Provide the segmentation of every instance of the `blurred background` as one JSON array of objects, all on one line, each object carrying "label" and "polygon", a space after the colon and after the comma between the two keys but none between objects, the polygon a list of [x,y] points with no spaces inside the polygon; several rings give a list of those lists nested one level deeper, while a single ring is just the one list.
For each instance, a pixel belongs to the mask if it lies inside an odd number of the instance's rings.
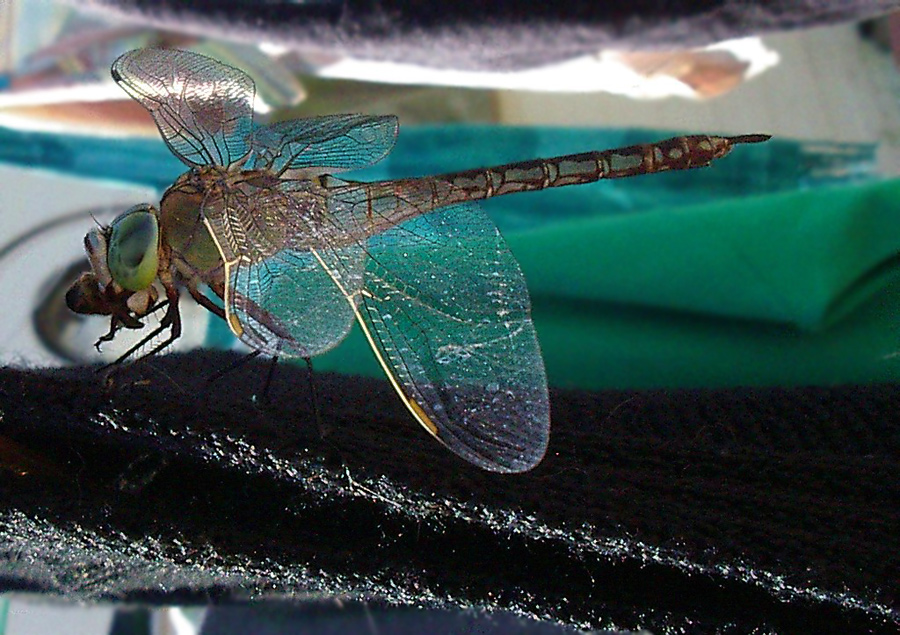
[{"label": "blurred background", "polygon": [[[536,43],[533,56],[502,56],[487,42],[483,58],[469,50],[455,67],[446,52],[453,37],[416,44],[408,29],[402,46],[378,48],[376,38],[358,37],[342,52],[334,35],[352,23],[364,34],[396,35],[390,7],[357,20],[358,4],[331,2],[265,2],[265,17],[308,10],[311,22],[331,25],[330,37],[317,44],[313,33],[293,41],[275,28],[269,40],[258,32],[227,28],[227,10],[203,22],[204,3],[193,3],[184,20],[166,4],[8,0],[0,2],[0,295],[5,299],[0,324],[0,360],[21,367],[89,364],[112,359],[128,345],[126,337],[98,354],[92,343],[109,328],[107,319],[75,316],[63,304],[64,291],[86,266],[83,235],[138,202],[155,203],[184,168],[165,148],[149,115],[110,80],[108,67],[122,52],[145,45],[190,48],[243,69],[257,81],[257,118],[272,121],[342,112],[399,115],[400,133],[396,149],[385,162],[350,177],[368,180],[415,176],[653,141],[679,134],[772,134],[770,143],[741,147],[708,168],[498,199],[484,204],[519,259],[529,285],[551,385],[592,389],[619,388],[826,385],[896,381],[900,372],[900,215],[895,213],[900,165],[900,16],[883,13],[892,3],[861,3],[858,15],[850,12],[780,29],[771,21],[754,33],[660,40],[653,29],[631,31],[595,50],[567,55],[564,47],[543,61]],[[174,350],[202,347],[240,348],[223,324],[188,301],[182,303],[186,331]],[[380,372],[358,331],[344,345],[315,362],[317,369],[376,376]],[[27,632],[35,613],[0,599],[0,632]],[[192,632],[174,609],[168,632]],[[113,611],[97,609],[93,617],[110,625]],[[440,55],[428,65],[429,42]]]},{"label": "blurred background", "polygon": [[[252,43],[211,27],[204,36],[190,19],[153,19],[152,2],[139,12],[43,0],[0,4],[3,29],[0,87],[0,177],[3,183],[4,213],[0,243],[0,293],[8,299],[0,332],[0,356],[9,365],[51,365],[113,359],[131,341],[124,335],[98,355],[92,344],[108,327],[105,319],[73,316],[61,302],[66,288],[85,266],[82,238],[89,229],[138,202],[155,202],[184,167],[164,147],[149,116],[109,79],[110,62],[128,49],[151,45],[188,47],[246,70],[257,81],[257,115],[261,122],[347,111],[399,115],[401,130],[396,149],[384,163],[350,177],[368,180],[429,174],[658,140],[681,133],[773,134],[769,144],[743,147],[710,168],[497,199],[485,205],[519,259],[529,284],[551,384],[586,388],[813,384],[894,380],[900,364],[894,314],[895,215],[884,208],[894,195],[889,181],[898,168],[898,84],[889,16],[677,48],[663,40],[646,41],[647,50],[611,48],[560,60],[512,60],[511,67],[492,71],[493,57],[452,69],[437,43],[434,66],[302,48],[282,39]],[[237,346],[224,325],[185,301],[189,328],[175,349]],[[317,368],[377,376],[381,373],[358,332],[345,345],[317,361]],[[286,3],[294,11],[308,7],[343,20],[339,5]],[[166,22],[168,31],[147,22]]]}]

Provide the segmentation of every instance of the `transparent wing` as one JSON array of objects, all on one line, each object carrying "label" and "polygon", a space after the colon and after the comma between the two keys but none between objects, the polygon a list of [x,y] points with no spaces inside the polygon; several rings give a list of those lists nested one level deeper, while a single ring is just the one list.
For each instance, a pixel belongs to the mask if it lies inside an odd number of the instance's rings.
[{"label": "transparent wing", "polygon": [[321,168],[324,173],[365,167],[379,161],[392,151],[398,132],[398,121],[396,116],[370,116],[350,114],[342,114],[280,122],[257,128],[254,137],[254,156],[248,164],[248,168],[266,168],[276,172],[289,168]]},{"label": "transparent wing", "polygon": [[271,354],[312,356],[337,344],[357,317],[381,365],[410,411],[431,434],[468,461],[492,471],[519,472],[535,466],[545,453],[549,434],[549,402],[544,366],[530,314],[530,300],[521,270],[496,228],[475,202],[441,207],[441,202],[463,195],[451,187],[439,198],[435,183],[425,180],[388,184],[344,184],[331,178],[328,190],[312,181],[282,181],[269,188],[243,182],[223,193],[209,196],[203,211],[207,226],[218,244],[226,267],[226,312],[230,328],[247,344]]},{"label": "transparent wing", "polygon": [[[363,248],[354,242],[342,239],[337,228],[330,228],[325,236],[320,222],[324,209],[324,199],[309,192],[304,182],[282,182],[278,188],[255,187],[246,183],[208,197],[203,212],[205,222],[219,248],[225,264],[225,310],[229,327],[245,344],[271,355],[311,357],[329,350],[347,335],[354,319],[354,311],[346,297],[357,295],[363,280]],[[319,252],[310,248],[318,245],[335,245]],[[344,292],[335,284],[340,281]]]},{"label": "transparent wing", "polygon": [[530,312],[530,300],[522,272],[497,229],[476,203],[457,204],[421,215],[436,203],[431,186],[372,197],[374,189],[362,185],[344,189],[329,199],[331,218],[347,227],[346,234],[389,226],[393,219],[407,219],[399,225],[370,237],[366,251],[365,288],[359,299],[357,314],[378,359],[405,403],[424,427],[457,454],[485,469],[504,472],[522,472],[536,465],[545,453],[549,435],[549,400],[544,366]]},{"label": "transparent wing", "polygon": [[202,55],[173,49],[145,48],[125,53],[113,63],[111,72],[114,80],[132,97],[139,102],[150,112],[170,150],[188,166],[215,165],[227,166],[247,154],[252,130],[252,108],[255,92],[254,81],[242,71]]}]

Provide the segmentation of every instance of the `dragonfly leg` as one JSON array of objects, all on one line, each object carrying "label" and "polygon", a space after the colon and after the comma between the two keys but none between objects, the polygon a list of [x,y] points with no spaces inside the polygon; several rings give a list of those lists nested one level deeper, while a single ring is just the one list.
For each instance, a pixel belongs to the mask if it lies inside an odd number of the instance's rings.
[{"label": "dragonfly leg", "polygon": [[319,433],[323,440],[331,433],[331,426],[326,426],[321,416],[316,392],[314,372],[312,361],[310,357],[303,357],[307,367],[307,374],[310,393],[310,402]]},{"label": "dragonfly leg", "polygon": [[[103,344],[114,340],[117,333],[123,328],[138,330],[144,328],[145,324],[141,321],[133,316],[126,313],[116,312],[111,315],[110,329],[107,333],[99,337],[94,345],[97,351],[100,352]],[[169,300],[165,300],[152,307],[141,317],[145,317],[160,310],[169,304]]]},{"label": "dragonfly leg", "polygon": [[[211,383],[219,379],[223,376],[242,366],[246,363],[260,355],[263,351],[255,350],[243,356],[227,367],[218,371],[209,377],[206,383]],[[272,382],[279,357],[273,356],[270,362],[262,392],[263,400],[267,402],[269,398],[269,392]]]},{"label": "dragonfly leg", "polygon": [[178,307],[179,293],[176,287],[167,285],[166,289],[169,305],[165,314],[161,320],[159,330],[161,333],[165,328],[169,328],[169,334],[167,338],[141,357],[142,358],[154,356],[169,346],[181,336],[181,321],[180,312]]},{"label": "dragonfly leg", "polygon": [[180,312],[178,308],[178,290],[173,286],[167,289],[167,299],[153,310],[157,310],[163,306],[168,306],[165,314],[161,320],[159,326],[152,331],[112,362],[102,367],[99,372],[120,364],[133,355],[167,329],[171,330],[167,338],[148,352],[139,357],[135,361],[157,354],[173,343],[181,334],[181,327]]},{"label": "dragonfly leg", "polygon": [[215,315],[224,320],[226,319],[225,311],[197,289],[194,285],[188,285],[188,290],[192,298],[199,304]]},{"label": "dragonfly leg", "polygon": [[[324,443],[320,456],[327,464],[337,466],[346,467],[347,462],[344,451],[331,435],[334,426],[325,422],[320,409],[313,365],[311,358],[302,357],[307,367],[307,377],[310,394],[309,401],[314,417],[319,438]],[[277,447],[279,452],[289,455],[299,451],[302,447],[309,448],[309,444],[304,446],[302,440],[293,440]]]},{"label": "dragonfly leg", "polygon": [[273,356],[270,363],[265,382],[263,392],[263,398],[266,403],[269,399],[269,392],[270,388],[274,375],[278,360],[278,356]]},{"label": "dragonfly leg", "polygon": [[120,323],[117,316],[113,315],[110,320],[110,328],[108,332],[98,338],[94,345],[95,349],[100,352],[103,344],[114,340],[116,334],[120,328]]},{"label": "dragonfly leg", "polygon": [[222,377],[239,368],[251,360],[259,356],[262,352],[258,350],[255,350],[243,356],[228,366],[217,371],[208,377],[207,383],[211,384],[218,380]]}]

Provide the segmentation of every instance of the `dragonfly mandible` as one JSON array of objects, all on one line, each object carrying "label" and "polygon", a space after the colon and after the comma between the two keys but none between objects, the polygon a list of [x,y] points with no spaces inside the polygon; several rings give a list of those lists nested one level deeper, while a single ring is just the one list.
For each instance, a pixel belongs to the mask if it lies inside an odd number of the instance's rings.
[{"label": "dragonfly mandible", "polygon": [[[425,177],[366,183],[341,180],[333,174],[374,164],[390,153],[399,129],[396,116],[336,115],[257,125],[253,119],[254,81],[240,70],[193,52],[151,48],[124,53],[111,67],[114,80],[151,113],[168,148],[189,168],[163,195],[159,207],[138,205],[84,238],[91,267],[69,290],[66,302],[74,312],[111,316],[110,331],[97,343],[112,340],[120,328],[141,329],[147,316],[166,308],[158,326],[125,355],[163,337],[147,354],[159,352],[180,336],[179,292],[183,289],[208,310],[224,319],[236,337],[257,351],[280,357],[312,357],[337,346],[357,321],[394,389],[415,419],[450,450],[483,469],[516,473],[534,468],[546,452],[550,426],[547,378],[531,314],[528,290],[519,265],[477,200],[507,194],[663,171],[701,167],[728,153],[735,144],[765,141],[767,135],[678,137],[657,143]],[[222,300],[223,308],[204,294],[204,286]]]}]

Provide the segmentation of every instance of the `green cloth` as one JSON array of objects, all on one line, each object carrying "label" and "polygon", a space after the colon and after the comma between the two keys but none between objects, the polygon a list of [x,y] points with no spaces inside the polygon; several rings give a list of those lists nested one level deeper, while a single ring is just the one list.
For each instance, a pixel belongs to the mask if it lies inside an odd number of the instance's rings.
[{"label": "green cloth", "polygon": [[[900,217],[892,208],[898,197],[897,182],[871,182],[876,147],[871,144],[835,144],[773,139],[765,143],[739,146],[731,155],[702,170],[675,172],[498,198],[483,203],[521,263],[532,294],[535,320],[552,384],[587,388],[677,386],[788,385],[897,380],[900,344],[900,282],[896,277]],[[349,177],[372,180],[421,175],[664,139],[677,131],[618,130],[460,125],[403,127],[395,149],[384,162]],[[160,140],[119,140],[27,132],[0,128],[0,162],[166,188],[184,169]],[[358,330],[334,351],[316,360],[316,368],[374,375],[381,373]],[[223,321],[213,319],[206,344],[228,348],[235,342]]]},{"label": "green cloth", "polygon": [[[535,319],[551,385],[596,389],[619,388],[821,384],[896,381],[900,375],[900,333],[900,260],[900,215],[894,210],[900,198],[900,180],[752,197],[674,209],[569,220],[538,229],[506,233],[507,241],[520,262],[531,292]],[[316,368],[377,376],[381,373],[358,329],[339,348],[315,360]]]}]

